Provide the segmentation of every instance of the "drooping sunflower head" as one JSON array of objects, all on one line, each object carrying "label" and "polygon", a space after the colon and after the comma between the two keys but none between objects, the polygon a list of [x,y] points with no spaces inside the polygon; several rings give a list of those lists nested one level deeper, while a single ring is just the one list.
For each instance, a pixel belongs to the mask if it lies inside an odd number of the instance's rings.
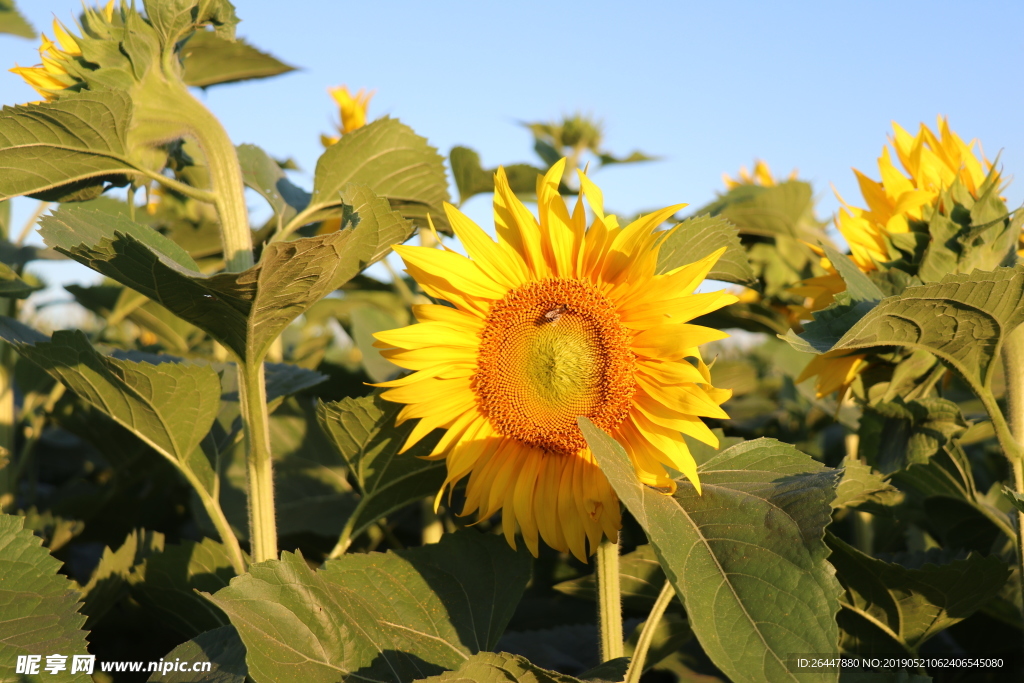
[{"label": "drooping sunflower head", "polygon": [[[768,165],[763,160],[755,159],[752,173],[745,166],[741,167],[736,178],[732,178],[725,172],[722,177],[725,185],[730,190],[743,185],[758,185],[766,187],[776,186],[777,182]],[[786,180],[796,180],[798,171],[794,169]]]},{"label": "drooping sunflower head", "polygon": [[[446,460],[448,475],[441,492],[468,477],[464,513],[487,518],[501,510],[504,532],[512,546],[518,528],[531,552],[537,553],[539,540],[584,560],[605,535],[615,539],[620,523],[619,501],[595,461],[576,422],[583,415],[624,446],[642,483],[673,492],[676,486],[667,469],[682,473],[700,491],[697,469],[682,434],[716,446],[717,439],[700,418],[727,416],[720,406],[732,392],[712,387],[709,369],[696,347],[728,335],[688,322],[736,300],[729,292],[693,293],[722,252],[664,272],[658,272],[658,249],[669,233],[656,230],[682,206],[667,207],[620,228],[614,216],[604,214],[601,191],[581,172],[581,194],[571,214],[558,192],[564,160],[537,181],[538,221],[511,191],[503,170],[496,173],[494,207],[497,242],[453,206],[445,205],[447,216],[469,257],[447,250],[398,245],[408,271],[428,295],[448,303],[414,306],[419,324],[374,335],[385,357],[414,373],[384,384],[383,398],[405,404],[398,420],[419,419],[405,445],[406,450],[437,427],[447,430],[429,457]],[[594,219],[588,227],[584,199],[589,203]]]},{"label": "drooping sunflower head", "polygon": [[[339,134],[349,133],[364,126],[367,121],[367,114],[369,103],[376,91],[367,92],[362,88],[353,96],[345,84],[338,87],[327,89],[339,108],[340,124],[338,128]],[[335,144],[341,139],[337,136],[321,135],[321,141],[325,147]]]},{"label": "drooping sunflower head", "polygon": [[[53,22],[55,41],[51,41],[45,34],[42,35],[39,50],[41,64],[33,67],[24,67],[16,66],[9,71],[20,76],[42,96],[48,101],[56,100],[60,92],[78,85],[83,81],[77,76],[79,61],[83,54],[77,38],[60,22],[55,18]],[[114,0],[110,0],[102,10],[86,8],[83,17],[88,24],[112,23],[114,11]]]}]

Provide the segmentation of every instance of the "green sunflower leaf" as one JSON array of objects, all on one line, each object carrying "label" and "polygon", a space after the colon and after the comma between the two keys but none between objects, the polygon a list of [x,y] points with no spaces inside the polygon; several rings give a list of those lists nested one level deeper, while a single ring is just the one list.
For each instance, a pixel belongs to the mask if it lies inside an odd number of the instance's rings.
[{"label": "green sunflower leaf", "polygon": [[131,578],[131,594],[150,614],[157,615],[160,621],[187,637],[195,637],[202,633],[229,624],[226,615],[207,600],[197,595],[196,591],[215,592],[226,586],[235,575],[227,549],[222,544],[205,537],[200,543],[185,539],[181,544],[169,544],[160,552],[151,554],[136,568]]},{"label": "green sunflower leaf", "polygon": [[[501,538],[468,530],[443,537],[440,543],[403,551],[348,555],[326,562],[319,571],[312,570],[300,554],[282,553],[282,559],[253,565],[248,572],[209,598],[227,613],[247,648],[248,673],[256,683],[290,680],[332,683],[357,672],[360,681],[415,681],[460,666],[474,654],[493,648],[511,616],[531,574],[531,560],[525,552],[515,553]],[[287,641],[282,641],[280,633],[288,633]]]},{"label": "green sunflower leaf", "polygon": [[784,315],[761,302],[754,303],[735,303],[699,317],[693,320],[693,324],[719,329],[736,328],[773,335],[784,335],[790,330],[790,324]]},{"label": "green sunflower leaf", "polygon": [[361,362],[365,371],[373,382],[382,382],[393,378],[401,369],[383,356],[380,349],[373,346],[375,340],[373,333],[395,329],[402,326],[388,312],[377,306],[366,305],[354,309],[351,313],[351,337],[362,354]]},{"label": "green sunflower leaf", "polygon": [[160,37],[165,46],[172,46],[187,34],[204,26],[213,26],[217,37],[230,41],[235,39],[235,28],[239,22],[234,6],[229,0],[143,0],[147,18]]},{"label": "green sunflower leaf", "polygon": [[270,344],[299,315],[384,254],[399,234],[408,237],[408,225],[389,210],[380,211],[383,201],[362,188],[350,185],[344,189],[361,213],[359,223],[354,228],[287,242],[273,242],[264,247],[260,263],[241,273],[202,274],[186,251],[151,228],[135,223],[123,215],[108,214],[79,207],[66,207],[42,220],[40,232],[49,246],[152,299],[182,319],[207,332],[246,361],[261,360]]},{"label": "green sunflower leaf", "polygon": [[80,397],[132,432],[179,467],[196,473],[203,480],[214,475],[205,456],[195,457],[200,442],[211,429],[220,401],[220,379],[212,368],[187,363],[165,362],[157,364],[124,360],[100,354],[80,331],[58,331],[50,338],[9,318],[1,318],[0,337],[15,347],[19,353],[65,384]]},{"label": "green sunflower leaf", "polygon": [[37,34],[31,25],[18,10],[13,0],[0,0],[0,33],[15,35],[31,39],[35,38]]},{"label": "green sunflower leaf", "polygon": [[362,498],[346,524],[350,538],[355,538],[376,521],[411,503],[436,494],[446,478],[445,461],[428,461],[416,456],[428,455],[435,441],[428,437],[404,453],[399,453],[413,427],[411,421],[395,427],[395,419],[402,406],[375,396],[348,398],[335,402],[318,404],[317,415],[320,426],[349,465],[354,476]]},{"label": "green sunflower leaf", "polygon": [[173,464],[192,486],[208,508],[217,508],[216,493],[219,486],[218,475],[211,460],[216,455],[199,446],[210,431],[218,412],[221,389],[218,374],[210,367],[175,361],[172,357],[145,355],[146,360],[141,362],[102,355],[89,342],[82,331],[56,331],[52,339],[12,319],[0,317],[0,337],[9,343],[24,357],[64,384],[83,400],[107,415],[151,447]]},{"label": "green sunflower leaf", "polygon": [[[684,480],[673,497],[640,484],[624,448],[583,417],[579,424],[598,463],[621,500],[645,530],[666,573],[686,607],[690,625],[710,659],[733,681],[796,681],[787,660],[798,652],[838,654],[839,634],[835,621],[841,588],[827,559],[828,551],[822,540],[830,515],[839,474],[789,445],[767,439],[748,441],[723,451],[699,467],[703,496]],[[801,676],[799,680],[836,681],[837,672]]]},{"label": "green sunflower leaf", "polygon": [[186,84],[202,88],[220,84],[271,77],[294,71],[295,68],[248,44],[240,38],[233,40],[227,40],[210,31],[196,31],[181,50],[184,67],[183,78]]},{"label": "green sunflower leaf", "polygon": [[[0,623],[0,681],[44,681],[52,676],[43,670],[46,662],[42,660],[38,676],[22,676],[14,673],[18,655],[87,654],[86,632],[81,629],[86,617],[79,613],[80,594],[72,581],[57,573],[62,564],[41,546],[41,540],[23,526],[23,518],[11,515],[0,515]],[[70,664],[63,680],[88,683],[92,679],[86,674],[69,675]]]},{"label": "green sunflower leaf", "polygon": [[33,292],[44,288],[40,285],[31,285],[20,277],[15,271],[5,264],[0,261],[0,297],[23,299],[28,297]]},{"label": "green sunflower leaf", "polygon": [[1020,512],[1024,512],[1024,495],[1016,492],[1004,485],[1003,489],[1003,493],[1007,500]]},{"label": "green sunflower leaf", "polygon": [[1009,567],[998,557],[973,554],[955,557],[940,549],[898,556],[899,563],[889,562],[866,555],[829,533],[826,538],[832,553],[830,559],[847,591],[839,621],[846,635],[845,645],[860,653],[891,653],[901,648],[915,654],[923,643],[940,631],[970,616],[997,595],[1010,575]]},{"label": "green sunflower leaf", "polygon": [[836,497],[832,502],[832,508],[837,509],[848,507],[855,508],[867,504],[887,507],[898,504],[904,499],[904,494],[885,480],[883,476],[854,455],[846,455],[841,464],[842,478],[837,488]]},{"label": "green sunflower leaf", "polygon": [[584,683],[579,679],[538,667],[522,656],[504,653],[485,652],[477,654],[470,658],[456,670],[422,679],[419,683]]},{"label": "green sunflower leaf", "polygon": [[347,261],[344,279],[345,283],[369,265],[375,263],[388,253],[393,245],[403,243],[412,235],[414,224],[405,218],[401,208],[393,209],[389,199],[376,193],[364,185],[352,183],[344,186],[340,193],[343,204],[352,208],[354,229],[360,236],[360,251],[364,243],[369,249],[369,254],[366,258],[366,263]]},{"label": "green sunflower leaf", "polygon": [[[665,575],[653,547],[648,544],[640,546],[634,551],[621,556],[619,570],[620,588],[624,609],[644,614],[649,613],[659,595],[665,580]],[[583,599],[597,601],[596,578],[594,574],[588,574],[581,577],[556,584],[552,588],[564,594]]]},{"label": "green sunflower leaf", "polygon": [[245,661],[246,650],[234,627],[227,625],[200,634],[191,640],[179,645],[162,658],[164,662],[173,663],[178,661],[187,662],[193,666],[209,662],[211,669],[205,672],[181,671],[156,672],[148,680],[157,683],[244,683],[247,673]]},{"label": "green sunflower leaf", "polygon": [[244,144],[237,147],[237,152],[243,175],[243,180],[247,186],[255,190],[264,197],[274,210],[280,228],[286,223],[309,204],[310,197],[309,193],[291,183],[278,163],[259,147],[251,144]]},{"label": "green sunflower leaf", "polygon": [[837,350],[852,350],[881,346],[893,346],[930,351],[962,375],[978,392],[989,386],[1003,341],[1008,334],[1024,321],[1024,265],[1015,267],[947,276],[937,283],[907,288],[902,295],[884,299],[846,332],[831,348]]},{"label": "green sunflower leaf", "polygon": [[329,147],[318,160],[310,205],[300,216],[310,223],[317,213],[339,208],[344,202],[341,192],[351,183],[365,186],[374,193],[389,200],[392,208],[421,228],[426,228],[428,213],[437,229],[451,232],[442,205],[448,198],[448,183],[442,157],[421,137],[397,120],[386,117],[342,136],[339,142]]},{"label": "green sunflower leaf", "polygon": [[814,217],[813,191],[808,183],[794,180],[767,187],[754,185],[742,185],[731,190],[714,202],[700,209],[696,213],[722,217],[737,226],[741,233],[766,237],[781,236],[816,244],[822,241],[828,243],[827,237]]},{"label": "green sunflower leaf", "polygon": [[871,301],[879,301],[885,297],[881,289],[864,273],[860,270],[850,257],[843,254],[826,243],[821,246],[825,252],[826,256],[836,269],[846,285],[846,291],[852,302]]},{"label": "green sunflower leaf", "polygon": [[85,626],[91,630],[122,598],[127,597],[134,567],[139,564],[148,556],[163,550],[165,540],[162,533],[143,530],[134,530],[128,534],[121,546],[115,551],[108,547],[104,548],[103,553],[87,584],[82,587],[84,602],[81,610],[88,618]]},{"label": "green sunflower leaf", "polygon": [[634,163],[660,160],[660,157],[649,155],[639,150],[635,150],[629,154],[624,156],[617,156],[607,153],[602,153],[598,155],[602,165],[621,164]]},{"label": "green sunflower leaf", "polygon": [[756,282],[756,278],[739,239],[737,227],[724,218],[705,214],[687,219],[679,224],[661,247],[658,260],[657,273],[664,273],[705,257],[722,247],[727,248],[708,274],[707,279],[719,280],[752,287]]},{"label": "green sunflower leaf", "polygon": [[580,678],[586,683],[622,683],[628,670],[629,661],[629,657],[620,657],[608,661],[580,674]]},{"label": "green sunflower leaf", "polygon": [[[356,507],[358,497],[347,480],[347,467],[317,426],[312,406],[304,400],[288,399],[282,403],[277,396],[281,382],[273,368],[294,368],[267,364],[268,396],[274,411],[270,418],[269,431],[274,464],[273,470],[277,529],[280,536],[315,534],[335,540]],[[249,534],[246,451],[242,435],[237,393],[232,388],[223,398],[225,406],[214,429],[220,461],[221,482],[220,499],[226,517],[238,538],[247,539]],[[225,374],[224,384],[233,387],[234,372]],[[210,534],[214,529],[202,519],[203,528]]]},{"label": "green sunflower leaf", "polygon": [[[19,511],[18,514],[24,518],[25,528],[30,529],[43,539],[43,544],[51,553],[56,552],[84,531],[84,522],[76,519],[69,519],[55,514],[50,510],[39,511],[34,505],[27,510]],[[6,460],[0,458],[0,471],[5,466]],[[23,388],[20,382],[18,388]]]},{"label": "green sunflower leaf", "polygon": [[865,407],[860,429],[860,451],[869,455],[868,462],[875,467],[884,475],[889,475],[915,464],[925,464],[942,449],[953,446],[951,441],[968,429],[957,403],[942,398],[924,398],[907,402],[898,397],[894,402],[881,402]]},{"label": "green sunflower leaf", "polygon": [[58,102],[4,107],[0,114],[0,201],[16,196],[37,194],[60,190],[60,196],[46,194],[45,199],[80,199],[82,188],[96,188],[92,196],[98,195],[105,179],[134,171],[135,167],[128,157],[127,136],[132,116],[132,103],[127,93],[111,90],[92,90],[79,93],[66,93]]},{"label": "green sunflower leaf", "polygon": [[982,195],[976,199],[959,179],[943,192],[938,206],[945,210],[935,210],[928,221],[929,241],[918,266],[918,275],[926,282],[940,281],[948,273],[968,273],[976,269],[991,270],[999,266],[1011,265],[1017,262],[1016,248],[1024,220],[1024,211],[1009,212],[1003,200],[999,196],[1000,186],[998,166],[994,166],[979,190]]},{"label": "green sunflower leaf", "polygon": [[847,331],[876,307],[877,301],[852,301],[845,292],[836,295],[835,302],[826,308],[812,313],[813,320],[804,324],[804,331],[798,334],[791,329],[778,337],[786,341],[798,351],[817,354],[827,352],[835,346]]},{"label": "green sunflower leaf", "polygon": [[[456,146],[449,152],[449,160],[458,191],[461,205],[474,195],[494,192],[494,174],[497,169],[484,169],[478,153],[469,147]],[[512,164],[503,166],[510,186],[513,192],[519,197],[535,195],[537,177],[544,175],[544,170],[525,164]]]},{"label": "green sunflower leaf", "polygon": [[[687,619],[681,614],[677,612],[670,612],[663,615],[654,628],[653,637],[644,661],[644,672],[649,670],[693,639],[694,635]],[[625,652],[628,656],[633,657],[638,643],[647,622],[645,621],[637,625],[627,639]]]}]

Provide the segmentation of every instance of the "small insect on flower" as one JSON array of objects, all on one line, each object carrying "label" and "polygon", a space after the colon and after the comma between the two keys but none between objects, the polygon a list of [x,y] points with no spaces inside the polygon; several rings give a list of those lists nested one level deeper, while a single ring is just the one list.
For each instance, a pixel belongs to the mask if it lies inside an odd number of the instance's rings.
[{"label": "small insect on flower", "polygon": [[546,323],[553,323],[558,321],[568,310],[568,306],[564,304],[561,304],[543,313],[541,322]]}]

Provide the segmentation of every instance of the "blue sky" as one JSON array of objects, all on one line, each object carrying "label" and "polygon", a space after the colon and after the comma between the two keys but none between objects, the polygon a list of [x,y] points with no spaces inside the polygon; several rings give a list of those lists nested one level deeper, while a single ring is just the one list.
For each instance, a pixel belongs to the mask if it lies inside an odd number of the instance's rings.
[{"label": "blue sky", "polygon": [[[339,84],[376,89],[370,118],[390,114],[409,124],[443,153],[459,143],[478,149],[486,165],[533,160],[530,134],[516,122],[553,119],[580,109],[604,120],[607,149],[621,154],[637,149],[663,157],[660,162],[607,168],[592,176],[604,190],[607,207],[623,214],[685,201],[699,207],[722,189],[721,176],[761,157],[781,176],[795,168],[814,185],[823,217],[838,208],[830,184],[852,203],[860,203],[852,166],[877,178],[876,161],[894,120],[911,130],[943,113],[962,138],[979,138],[989,158],[999,153],[1006,175],[1018,177],[1006,192],[1012,208],[1024,202],[1024,97],[1019,86],[1024,54],[1019,28],[1024,22],[1024,2],[1009,2],[595,2],[587,3],[369,2],[237,0],[240,36],[303,70],[273,79],[212,88],[202,97],[237,142],[257,143],[278,157],[293,156],[310,174],[320,152],[319,133],[329,131],[337,114],[325,88]],[[48,34],[53,15],[68,23],[81,6],[79,0],[18,0],[24,15]],[[38,61],[35,42],[0,35],[0,64],[32,65]],[[0,73],[0,102],[12,104],[34,99],[34,93],[13,74]],[[489,221],[489,198],[479,197],[464,207],[480,223]],[[16,207],[19,217],[29,213],[31,201]]]}]

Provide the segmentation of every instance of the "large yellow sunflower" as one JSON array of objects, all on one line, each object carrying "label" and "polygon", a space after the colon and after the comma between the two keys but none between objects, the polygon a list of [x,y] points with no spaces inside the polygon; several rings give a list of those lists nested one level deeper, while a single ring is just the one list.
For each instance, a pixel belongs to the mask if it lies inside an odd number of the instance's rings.
[{"label": "large yellow sunflower", "polygon": [[[577,416],[585,416],[624,446],[642,483],[672,492],[676,488],[665,467],[681,472],[700,490],[696,467],[682,433],[717,447],[717,440],[700,417],[728,417],[720,407],[732,392],[712,387],[709,370],[697,346],[728,335],[687,322],[737,300],[728,292],[693,294],[722,252],[657,275],[658,250],[669,233],[656,229],[685,205],[670,206],[620,228],[614,216],[604,214],[601,191],[581,172],[581,194],[571,215],[557,189],[564,170],[564,159],[537,181],[538,221],[511,191],[503,169],[496,173],[494,203],[497,243],[457,209],[445,204],[446,215],[470,257],[450,251],[410,246],[394,247],[427,294],[451,305],[415,305],[416,325],[375,334],[385,357],[414,374],[383,384],[385,399],[405,404],[398,420],[420,419],[405,444],[406,450],[436,428],[448,429],[429,457],[446,460],[448,477],[440,493],[468,476],[464,514],[477,513],[482,520],[502,511],[503,530],[512,547],[517,527],[531,552],[537,555],[539,539],[584,561],[605,535],[615,540],[620,524],[619,500],[596,463],[578,427]],[[584,195],[595,218],[587,229]]]},{"label": "large yellow sunflower", "polygon": [[[889,139],[905,173],[894,165],[889,147],[884,147],[878,161],[881,181],[875,181],[854,168],[867,208],[852,207],[839,197],[843,205],[836,219],[836,226],[850,246],[850,257],[863,273],[877,270],[878,264],[890,260],[885,237],[910,231],[910,222],[924,220],[923,207],[937,205],[942,192],[959,179],[975,198],[993,164],[987,160],[978,158],[973,151],[975,140],[968,144],[950,129],[946,118],[938,117],[938,137],[923,122],[915,137],[894,122],[894,135]],[[867,365],[865,355],[846,352],[830,352],[814,358],[800,376],[798,382],[818,375],[816,394],[821,397],[838,390],[841,398],[859,372]],[[828,260],[823,257],[822,265],[830,274],[809,279],[790,289],[793,294],[806,296],[805,306],[791,308],[804,319],[833,303],[835,294],[845,291],[845,283]]]}]

